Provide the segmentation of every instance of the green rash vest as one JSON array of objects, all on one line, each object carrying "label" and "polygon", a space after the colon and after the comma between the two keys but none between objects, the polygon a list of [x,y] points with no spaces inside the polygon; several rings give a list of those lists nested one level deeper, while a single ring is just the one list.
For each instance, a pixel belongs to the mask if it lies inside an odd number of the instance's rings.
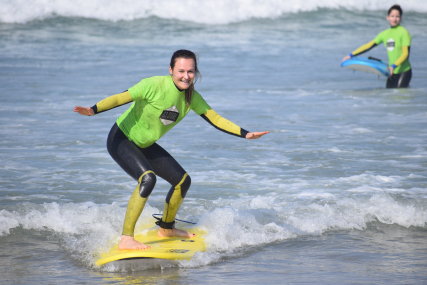
[{"label": "green rash vest", "polygon": [[142,148],[148,147],[158,140],[186,116],[191,109],[199,115],[206,113],[211,108],[197,91],[193,90],[191,105],[187,106],[185,99],[185,91],[178,90],[170,76],[157,76],[143,79],[128,90],[132,98],[133,102],[130,108],[121,115],[116,121],[119,127],[126,136],[137,145]]},{"label": "green rash vest", "polygon": [[[380,33],[375,37],[374,42],[377,44],[383,43],[387,50],[389,62],[389,65],[392,65],[402,54],[402,47],[406,46],[410,48],[411,42],[411,37],[408,31],[404,27],[400,26],[392,27]],[[399,74],[407,71],[412,68],[411,67],[408,57],[401,65],[397,66],[394,72],[395,74]]]}]

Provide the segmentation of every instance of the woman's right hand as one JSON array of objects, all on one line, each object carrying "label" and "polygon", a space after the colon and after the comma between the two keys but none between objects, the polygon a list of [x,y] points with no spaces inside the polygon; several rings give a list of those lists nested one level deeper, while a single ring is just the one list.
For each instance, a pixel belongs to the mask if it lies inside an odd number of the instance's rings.
[{"label": "woman's right hand", "polygon": [[346,56],[342,59],[342,63],[343,62],[351,58],[348,54],[347,56]]},{"label": "woman's right hand", "polygon": [[91,116],[95,115],[94,114],[94,112],[92,108],[88,107],[79,106],[75,106],[73,109],[73,111],[78,113],[82,115]]}]

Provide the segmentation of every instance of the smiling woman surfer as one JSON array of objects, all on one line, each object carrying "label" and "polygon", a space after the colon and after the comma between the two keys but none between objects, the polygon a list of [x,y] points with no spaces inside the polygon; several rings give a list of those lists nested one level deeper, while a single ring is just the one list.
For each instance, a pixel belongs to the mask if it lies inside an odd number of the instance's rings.
[{"label": "smiling woman surfer", "polygon": [[186,116],[191,109],[218,129],[229,134],[248,139],[257,139],[269,132],[249,132],[217,114],[194,88],[194,84],[198,74],[197,62],[195,54],[188,50],[178,50],[172,56],[169,69],[170,76],[157,76],[144,79],[126,91],[103,99],[91,107],[75,106],[74,112],[89,116],[132,102],[130,108],[121,115],[111,129],[107,141],[107,148],[113,159],[132,177],[139,182],[130,198],[127,209],[121,238],[119,244],[119,249],[145,249],[150,247],[134,239],[134,228],[147,200],[155,185],[157,175],[169,182],[172,186],[167,194],[162,218],[157,223],[160,227],[158,234],[163,237],[193,237],[192,233],[174,228],[175,216],[190,186],[191,180],[189,175],[173,157],[156,142],[160,138]]},{"label": "smiling woman surfer", "polygon": [[361,46],[347,56],[342,59],[344,61],[354,56],[359,55],[368,51],[382,42],[386,46],[389,62],[389,69],[390,75],[387,80],[386,87],[389,88],[404,88],[408,87],[412,76],[412,71],[409,59],[411,41],[411,37],[408,31],[402,26],[400,24],[403,12],[399,5],[394,5],[388,9],[388,13],[386,18],[390,25],[390,28],[380,33],[370,42]]}]

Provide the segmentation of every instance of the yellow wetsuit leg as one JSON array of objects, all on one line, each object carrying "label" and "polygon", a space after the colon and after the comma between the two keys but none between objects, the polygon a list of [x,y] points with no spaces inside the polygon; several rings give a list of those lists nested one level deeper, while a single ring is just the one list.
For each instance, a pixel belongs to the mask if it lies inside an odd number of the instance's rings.
[{"label": "yellow wetsuit leg", "polygon": [[133,236],[136,223],[144,208],[149,195],[153,188],[155,183],[154,172],[150,170],[143,173],[138,180],[138,184],[131,196],[129,200],[124,222],[122,234],[124,235]]},{"label": "yellow wetsuit leg", "polygon": [[191,182],[189,175],[185,173],[180,182],[176,185],[171,188],[166,198],[166,202],[165,202],[163,215],[161,221],[157,222],[158,225],[163,228],[170,229],[174,228],[174,223],[176,215],[190,186]]}]

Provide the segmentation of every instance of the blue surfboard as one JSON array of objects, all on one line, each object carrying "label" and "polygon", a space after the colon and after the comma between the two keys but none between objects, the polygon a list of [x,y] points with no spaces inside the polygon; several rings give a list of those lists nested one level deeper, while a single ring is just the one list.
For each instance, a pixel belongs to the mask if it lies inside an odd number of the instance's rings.
[{"label": "blue surfboard", "polygon": [[383,75],[383,76],[387,77],[389,76],[388,65],[380,60],[375,58],[369,57],[367,58],[363,57],[355,56],[341,63],[341,67],[345,67],[353,70],[366,72],[375,74],[379,76]]}]

